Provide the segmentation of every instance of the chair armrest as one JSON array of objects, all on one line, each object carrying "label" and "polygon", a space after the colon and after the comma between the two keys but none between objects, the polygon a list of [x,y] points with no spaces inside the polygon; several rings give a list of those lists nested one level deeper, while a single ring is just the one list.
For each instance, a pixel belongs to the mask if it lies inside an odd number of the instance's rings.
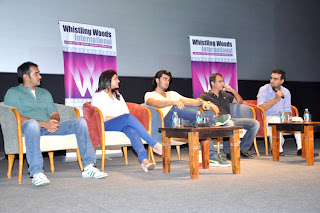
[{"label": "chair armrest", "polygon": [[154,139],[158,142],[162,142],[162,137],[160,131],[159,133],[159,128],[162,127],[164,127],[164,120],[163,115],[161,111],[155,107],[149,106],[145,104],[140,104],[143,106],[149,109],[151,113],[152,123],[152,129],[151,134]]},{"label": "chair armrest", "polygon": [[296,116],[299,117],[299,113],[297,108],[295,106],[291,105],[292,115],[292,116]]},{"label": "chair armrest", "polygon": [[56,104],[55,102],[55,105],[58,109],[59,117],[60,115],[60,119],[61,123],[63,121],[70,120],[78,118],[80,118],[80,114],[76,113],[79,112],[75,107],[65,105],[61,104]]},{"label": "chair armrest", "polygon": [[253,112],[250,108],[250,106],[244,104],[232,103],[231,103],[229,104],[230,108],[230,113],[233,118],[254,118],[254,116]]},{"label": "chair armrest", "polygon": [[199,109],[201,112],[202,113],[208,115],[215,116],[220,114],[212,108],[209,110],[204,110],[203,108],[199,108]]},{"label": "chair armrest", "polygon": [[256,116],[256,120],[259,121],[260,125],[259,132],[258,130],[257,136],[263,137],[263,136],[267,134],[266,117],[264,109],[258,106],[257,105],[257,101],[255,100],[247,100],[243,102],[244,104],[249,106],[253,108],[255,112]]},{"label": "chair armrest", "polygon": [[98,108],[91,105],[91,102],[88,102],[83,105],[83,111],[84,117],[87,123],[89,134],[91,141],[94,147],[99,146],[101,146],[104,141],[103,139],[105,132],[104,128],[105,129],[103,116],[101,111]]},{"label": "chair armrest", "polygon": [[127,104],[130,114],[134,115],[141,123],[149,133],[150,134],[152,134],[152,116],[150,110],[146,107],[139,104],[127,102],[125,103]]},{"label": "chair armrest", "polygon": [[[8,154],[17,154],[19,151],[18,144],[17,119],[15,114],[12,110],[16,108],[9,106],[8,106],[1,102],[0,105],[0,122],[3,135],[5,153]],[[21,128],[21,123],[20,125],[20,130]],[[20,120],[20,115],[19,118]]]}]

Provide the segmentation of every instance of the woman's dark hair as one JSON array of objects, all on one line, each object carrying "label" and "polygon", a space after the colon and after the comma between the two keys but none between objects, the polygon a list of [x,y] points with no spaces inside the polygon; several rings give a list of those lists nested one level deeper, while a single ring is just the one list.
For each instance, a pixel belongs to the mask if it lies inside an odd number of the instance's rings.
[{"label": "woman's dark hair", "polygon": [[157,86],[156,79],[160,79],[164,73],[165,76],[166,75],[168,75],[170,78],[169,84],[170,83],[172,82],[172,77],[171,73],[166,70],[162,70],[158,71],[155,75],[152,80],[153,87],[154,91]]},{"label": "woman's dark hair", "polygon": [[100,75],[99,79],[98,88],[98,92],[103,91],[101,90],[107,89],[112,90],[113,95],[119,100],[120,100],[120,94],[118,93],[113,89],[111,89],[111,83],[112,77],[118,74],[113,70],[106,70]]}]

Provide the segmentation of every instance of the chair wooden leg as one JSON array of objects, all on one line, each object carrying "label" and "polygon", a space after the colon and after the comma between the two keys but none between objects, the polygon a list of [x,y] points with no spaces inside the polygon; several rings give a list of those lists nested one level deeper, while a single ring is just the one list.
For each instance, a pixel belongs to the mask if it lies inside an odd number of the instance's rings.
[{"label": "chair wooden leg", "polygon": [[269,146],[270,144],[270,149],[272,153],[272,138],[270,136],[268,140],[267,138],[267,145]]},{"label": "chair wooden leg", "polygon": [[265,151],[267,157],[268,155],[268,140],[267,136],[264,137],[265,145]]},{"label": "chair wooden leg", "polygon": [[152,161],[152,164],[153,162],[156,167],[156,162],[154,156],[153,150],[151,146],[148,145],[148,157],[149,161]]},{"label": "chair wooden leg", "polygon": [[81,173],[83,170],[82,160],[81,157],[80,152],[78,146],[76,150],[77,156],[79,166]]},{"label": "chair wooden leg", "polygon": [[17,179],[18,184],[21,184],[22,182],[23,165],[23,153],[21,153],[23,152],[19,153],[19,166],[18,177],[18,181]]},{"label": "chair wooden leg", "polygon": [[217,154],[220,154],[220,143],[222,139],[223,138],[217,138]]},{"label": "chair wooden leg", "polygon": [[257,145],[256,138],[254,138],[254,142],[253,140],[255,150],[258,158],[260,157],[260,153],[259,153]]},{"label": "chair wooden leg", "polygon": [[[101,158],[102,156],[101,161],[101,171],[104,172],[105,166],[105,146],[101,146],[103,147],[100,149],[102,149],[102,153]],[[96,153],[96,148],[94,148],[94,149]]]},{"label": "chair wooden leg", "polygon": [[54,153],[52,152],[48,152],[49,159],[50,163],[50,169],[53,174],[55,170],[54,163]]},{"label": "chair wooden leg", "polygon": [[180,147],[180,145],[177,145],[176,147],[178,158],[178,160],[181,160]]},{"label": "chair wooden leg", "polygon": [[127,147],[123,147],[123,152],[125,160],[125,165],[128,165],[128,156]]},{"label": "chair wooden leg", "polygon": [[12,174],[12,170],[15,157],[15,154],[12,154],[8,155],[8,166],[7,177],[10,178],[11,178]]}]

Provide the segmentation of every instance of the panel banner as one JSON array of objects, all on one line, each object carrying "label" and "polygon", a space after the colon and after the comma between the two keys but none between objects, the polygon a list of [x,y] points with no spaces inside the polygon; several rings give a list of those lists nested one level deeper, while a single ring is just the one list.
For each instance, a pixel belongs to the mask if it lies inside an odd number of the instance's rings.
[{"label": "panel banner", "polygon": [[190,46],[191,60],[192,74],[193,94],[193,98],[198,98],[203,92],[207,92],[211,89],[209,81],[209,76],[213,73],[219,73],[224,77],[225,84],[229,85],[237,91],[238,90],[237,73],[237,69],[236,62],[237,64],[236,53],[236,43],[235,39],[223,38],[211,37],[193,36],[189,36]]},{"label": "panel banner", "polygon": [[63,52],[64,63],[65,83],[65,104],[71,106],[77,107],[79,109],[82,117],[82,105],[86,102],[91,101],[92,95],[97,91],[99,77],[102,72],[108,69],[112,69],[117,71],[116,50],[116,42],[115,29],[104,27],[71,22],[59,21],[59,25]]}]

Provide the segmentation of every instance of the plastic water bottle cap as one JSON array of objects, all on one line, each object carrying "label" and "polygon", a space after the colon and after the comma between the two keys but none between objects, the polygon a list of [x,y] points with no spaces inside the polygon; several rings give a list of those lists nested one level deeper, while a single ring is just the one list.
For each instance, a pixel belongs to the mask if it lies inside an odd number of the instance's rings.
[{"label": "plastic water bottle cap", "polygon": [[174,114],[177,114],[177,112],[174,112]]}]

